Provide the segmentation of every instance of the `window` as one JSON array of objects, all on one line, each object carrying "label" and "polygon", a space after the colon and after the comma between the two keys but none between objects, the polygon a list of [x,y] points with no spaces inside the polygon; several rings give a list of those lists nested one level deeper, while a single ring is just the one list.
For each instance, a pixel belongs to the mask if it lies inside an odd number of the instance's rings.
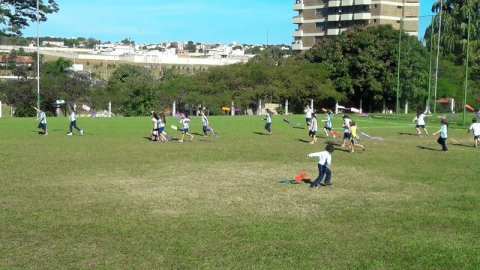
[{"label": "window", "polygon": [[323,9],[316,9],[315,13],[317,17],[318,16],[322,16],[323,14]]},{"label": "window", "polygon": [[324,23],[316,23],[315,26],[316,29],[319,30],[324,30]]}]

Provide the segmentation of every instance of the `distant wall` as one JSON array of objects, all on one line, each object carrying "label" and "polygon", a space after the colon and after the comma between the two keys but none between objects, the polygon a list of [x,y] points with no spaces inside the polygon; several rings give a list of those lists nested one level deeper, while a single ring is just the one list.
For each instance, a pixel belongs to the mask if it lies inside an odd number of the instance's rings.
[{"label": "distant wall", "polygon": [[[157,64],[182,65],[197,65],[212,66],[229,65],[246,61],[241,59],[223,58],[211,59],[213,58],[202,58],[180,57],[176,55],[154,56],[131,55],[123,56],[89,54],[93,49],[62,48],[46,47],[40,47],[40,53],[46,55],[71,59],[93,60],[108,61],[122,61],[134,63]],[[8,52],[14,49],[19,49],[21,46],[12,46],[0,45],[0,51],[4,51]],[[28,52],[35,52],[37,47],[30,47],[21,47]]]}]

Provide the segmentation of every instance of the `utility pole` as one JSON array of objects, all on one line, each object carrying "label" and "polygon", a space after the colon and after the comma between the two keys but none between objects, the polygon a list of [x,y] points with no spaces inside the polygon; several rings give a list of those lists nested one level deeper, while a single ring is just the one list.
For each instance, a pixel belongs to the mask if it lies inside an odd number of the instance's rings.
[{"label": "utility pole", "polygon": [[468,77],[469,57],[469,48],[470,36],[471,16],[470,11],[467,16],[468,16],[468,23],[467,32],[468,30],[467,37],[467,48],[466,55],[465,74],[464,94],[463,111],[463,125],[465,125],[466,119],[466,109],[467,99],[468,81]]},{"label": "utility pole", "polygon": [[438,82],[438,76],[439,62],[440,46],[441,32],[442,20],[443,4],[443,0],[440,0],[440,7],[439,20],[438,35],[437,46],[436,65],[435,81],[434,94],[434,109],[433,113],[436,113],[436,102],[437,98]]},{"label": "utility pole", "polygon": [[[36,50],[37,57],[37,82],[37,108],[40,110],[40,64],[39,45],[39,0],[37,0],[36,3],[36,14],[37,24],[36,31],[37,51]],[[37,116],[39,116],[40,112],[37,111]]]},{"label": "utility pole", "polygon": [[401,57],[401,49],[402,37],[404,25],[405,2],[405,1],[406,0],[402,0],[402,15],[400,21],[399,39],[398,48],[397,68],[397,83],[396,102],[396,114],[398,114],[400,109],[399,97],[400,93],[400,77]]},{"label": "utility pole", "polygon": [[430,37],[430,50],[429,69],[428,89],[427,105],[426,106],[425,112],[426,114],[430,114],[431,113],[430,109],[431,99],[430,101],[431,95],[431,90],[432,70],[432,64],[433,44],[434,43],[433,36],[434,38],[433,32],[433,28],[434,16],[432,15],[431,21],[432,29]]}]

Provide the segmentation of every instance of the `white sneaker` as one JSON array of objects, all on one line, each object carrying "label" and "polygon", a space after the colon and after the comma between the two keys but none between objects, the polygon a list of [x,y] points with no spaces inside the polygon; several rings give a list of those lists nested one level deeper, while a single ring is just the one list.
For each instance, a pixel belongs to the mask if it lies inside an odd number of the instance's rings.
[{"label": "white sneaker", "polygon": [[84,132],[83,130],[80,130],[80,135],[83,136]]},{"label": "white sneaker", "polygon": [[74,134],[71,132],[67,132],[67,136],[72,136]]}]

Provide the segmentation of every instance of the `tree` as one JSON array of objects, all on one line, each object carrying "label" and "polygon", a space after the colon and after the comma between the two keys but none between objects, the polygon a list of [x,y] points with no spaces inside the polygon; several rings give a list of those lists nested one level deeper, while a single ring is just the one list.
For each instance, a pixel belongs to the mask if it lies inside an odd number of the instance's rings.
[{"label": "tree", "polygon": [[[9,1],[0,1],[0,33],[4,35],[15,35],[22,36],[22,29],[29,26],[30,22],[36,22],[36,0],[9,0]],[[39,21],[47,21],[46,15],[59,11],[58,6],[55,0],[49,0],[45,2],[44,0],[39,0]]]},{"label": "tree", "polygon": [[185,50],[192,53],[195,53],[197,49],[195,43],[194,45],[193,41],[188,41],[188,42],[184,47]]},{"label": "tree", "polygon": [[438,33],[440,14],[441,10],[442,22],[442,26],[440,38],[440,45],[444,55],[448,56],[458,64],[463,63],[465,59],[467,38],[468,34],[468,16],[471,22],[470,29],[471,41],[470,48],[471,50],[470,59],[475,62],[480,59],[480,2],[472,0],[443,0],[443,6],[441,6],[441,1],[439,0],[432,5],[432,11],[437,12],[432,24],[428,27],[425,33],[425,39],[428,43],[438,41]]},{"label": "tree", "polygon": [[132,65],[123,65],[116,69],[110,78],[105,93],[106,97],[103,99],[109,99],[114,107],[119,108],[119,111],[126,116],[131,116],[148,115],[150,111],[157,108],[156,86],[156,82],[149,70],[143,67]]},{"label": "tree", "polygon": [[[335,39],[326,40],[305,53],[303,57],[312,62],[326,63],[330,72],[330,77],[333,81],[337,91],[346,95],[350,100],[353,106],[358,106],[362,99],[364,107],[372,110],[380,108],[380,104],[384,101],[393,105],[396,95],[397,62],[398,50],[398,39],[399,31],[393,29],[390,25],[376,27],[360,28],[354,28],[343,33]],[[402,77],[401,92],[405,100],[415,97],[420,102],[426,88],[428,68],[428,54],[419,41],[402,32],[402,52],[401,73]]]},{"label": "tree", "polygon": [[132,39],[128,38],[126,38],[122,40],[121,43],[125,45],[135,45],[135,43]]}]

